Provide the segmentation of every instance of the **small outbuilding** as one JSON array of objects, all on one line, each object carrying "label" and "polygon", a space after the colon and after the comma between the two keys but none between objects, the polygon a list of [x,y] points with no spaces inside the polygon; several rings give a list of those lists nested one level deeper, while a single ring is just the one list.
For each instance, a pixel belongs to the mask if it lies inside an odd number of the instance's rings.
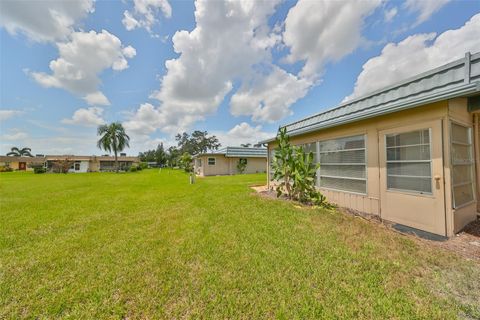
[{"label": "small outbuilding", "polygon": [[[317,173],[317,186],[326,196],[328,200],[340,206],[373,215],[396,224],[401,228],[408,227],[444,237],[450,237],[476,218],[480,210],[480,111],[480,53],[473,54],[467,53],[465,57],[430,71],[342,104],[334,108],[285,126],[292,144],[301,145],[313,152],[320,167]],[[277,144],[276,138],[262,142],[268,143],[269,159],[271,164]],[[268,184],[274,185],[270,169]]]},{"label": "small outbuilding", "polygon": [[199,176],[226,175],[232,175],[242,173],[265,173],[267,169],[267,148],[245,147],[232,147],[228,146],[217,151],[199,154],[194,156],[194,172]]}]

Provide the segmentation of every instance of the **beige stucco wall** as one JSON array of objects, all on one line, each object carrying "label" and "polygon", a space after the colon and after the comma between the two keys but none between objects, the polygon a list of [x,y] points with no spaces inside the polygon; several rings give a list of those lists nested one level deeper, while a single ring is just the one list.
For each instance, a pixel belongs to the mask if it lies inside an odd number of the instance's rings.
[{"label": "beige stucco wall", "polygon": [[[443,134],[443,169],[445,197],[445,211],[446,235],[451,236],[467,223],[475,218],[476,212],[476,204],[464,207],[453,212],[452,203],[450,168],[449,128],[451,119],[472,125],[472,115],[468,113],[466,106],[466,99],[453,99],[455,100],[437,102],[413,109],[378,117],[302,135],[291,137],[290,142],[295,145],[349,136],[364,134],[367,140],[367,194],[358,194],[333,190],[321,189],[326,196],[328,200],[342,207],[350,208],[367,213],[381,216],[380,195],[379,140],[379,132],[393,128],[424,123],[435,120],[440,121]],[[274,141],[268,145],[268,157],[276,146]]]},{"label": "beige stucco wall", "polygon": [[11,161],[13,162],[7,161],[9,162],[0,162],[0,166],[7,166],[7,163],[9,167],[14,170],[18,170],[19,166],[19,162],[17,161]]},{"label": "beige stucco wall", "polygon": [[[233,157],[227,158],[222,155],[209,156],[200,156],[196,159],[201,159],[202,164],[200,167],[197,161],[194,162],[194,169],[196,174],[200,176],[225,175],[230,175],[238,173],[237,164],[240,158]],[[267,162],[266,158],[253,158],[249,157],[247,161],[247,165],[244,173],[248,174],[255,173],[262,173],[266,172],[267,168]],[[216,165],[208,165],[208,158],[216,158]]]}]

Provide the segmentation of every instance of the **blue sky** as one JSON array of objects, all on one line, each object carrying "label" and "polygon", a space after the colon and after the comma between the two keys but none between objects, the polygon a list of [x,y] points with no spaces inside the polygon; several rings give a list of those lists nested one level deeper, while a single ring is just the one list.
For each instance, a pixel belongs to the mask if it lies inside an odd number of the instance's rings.
[{"label": "blue sky", "polygon": [[224,146],[249,142],[254,143],[274,134],[279,126],[335,106],[342,102],[459,58],[467,51],[480,52],[480,1],[433,0],[400,2],[375,0],[357,2],[308,1],[222,2],[149,0],[125,1],[20,2],[7,0],[0,3],[0,153],[4,154],[13,146],[32,148],[33,153],[100,154],[95,144],[97,125],[105,122],[122,121],[132,138],[129,154],[135,154],[159,143],[173,144],[175,133],[187,130],[206,130],[218,136]]}]

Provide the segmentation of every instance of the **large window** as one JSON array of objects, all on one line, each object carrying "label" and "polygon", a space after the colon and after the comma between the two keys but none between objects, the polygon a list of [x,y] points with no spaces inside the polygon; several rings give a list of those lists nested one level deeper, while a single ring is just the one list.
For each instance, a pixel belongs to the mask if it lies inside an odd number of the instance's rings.
[{"label": "large window", "polygon": [[319,179],[319,183],[320,187],[366,194],[366,158],[365,135],[355,136],[329,140],[319,142],[319,158],[320,162]]},{"label": "large window", "polygon": [[451,145],[452,167],[452,185],[453,201],[454,209],[465,204],[469,203],[474,200],[473,179],[473,164],[472,137],[471,128],[466,127],[455,123],[451,123]]},{"label": "large window", "polygon": [[394,190],[432,194],[430,136],[430,129],[424,129],[403,133],[386,135],[386,153],[387,159],[386,163],[387,169],[387,190]]},{"label": "large window", "polygon": [[269,161],[268,165],[269,169],[269,177],[272,182],[274,174],[273,165],[275,154],[275,149],[271,149],[269,152]]},{"label": "large window", "polygon": [[314,162],[316,163],[318,162],[318,158],[316,142],[312,142],[314,143],[309,143],[301,145],[304,149],[304,152],[307,154],[311,152],[313,153],[314,158]]}]

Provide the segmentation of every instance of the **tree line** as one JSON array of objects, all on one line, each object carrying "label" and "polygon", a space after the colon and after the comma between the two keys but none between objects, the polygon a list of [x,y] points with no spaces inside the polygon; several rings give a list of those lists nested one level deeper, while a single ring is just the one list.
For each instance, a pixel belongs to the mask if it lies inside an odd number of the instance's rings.
[{"label": "tree line", "polygon": [[157,148],[139,153],[139,159],[143,162],[154,162],[160,166],[167,166],[174,167],[178,166],[183,167],[188,165],[187,162],[191,162],[191,156],[209,151],[218,150],[221,145],[218,139],[215,135],[209,135],[207,131],[202,131],[196,130],[190,134],[186,132],[176,135],[175,138],[178,146],[172,146],[165,150],[163,143],[158,144]]}]

